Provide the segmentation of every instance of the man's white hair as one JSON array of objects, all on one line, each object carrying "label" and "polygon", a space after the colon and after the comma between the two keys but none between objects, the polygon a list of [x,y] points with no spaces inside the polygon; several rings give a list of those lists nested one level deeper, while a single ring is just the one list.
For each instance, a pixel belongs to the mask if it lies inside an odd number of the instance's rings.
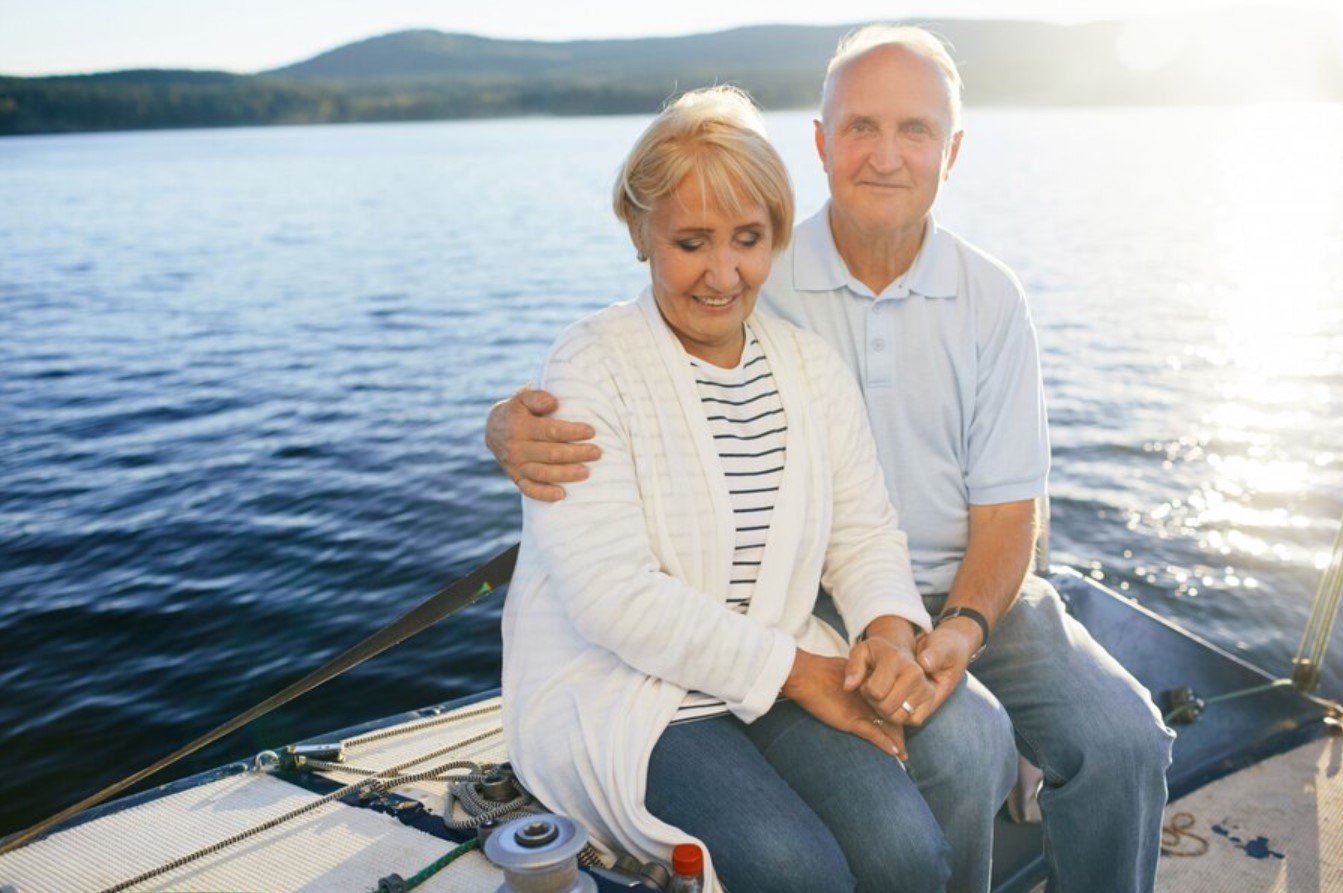
[{"label": "man's white hair", "polygon": [[854,59],[876,48],[886,46],[899,46],[930,60],[940,69],[946,80],[948,87],[953,132],[959,130],[960,122],[962,82],[957,66],[949,52],[947,43],[936,34],[917,26],[889,24],[871,24],[853,30],[841,39],[828,65],[822,92],[822,119],[824,123],[838,72]]}]

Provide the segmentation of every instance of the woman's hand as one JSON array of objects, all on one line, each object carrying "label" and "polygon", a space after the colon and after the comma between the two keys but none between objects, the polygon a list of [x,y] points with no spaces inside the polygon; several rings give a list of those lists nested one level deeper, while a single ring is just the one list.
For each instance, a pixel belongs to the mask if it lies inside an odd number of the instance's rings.
[{"label": "woman's hand", "polygon": [[831,727],[857,736],[903,761],[907,759],[902,725],[877,714],[857,691],[846,690],[844,683],[847,661],[836,657],[825,657],[798,648],[793,666],[781,693],[795,702],[815,718]]},{"label": "woman's hand", "polygon": [[893,722],[918,725],[926,721],[942,702],[934,683],[917,657],[915,631],[909,622],[900,617],[886,616],[874,620],[867,628],[868,637],[854,645],[850,652],[844,682],[845,690],[858,692],[877,715]]}]

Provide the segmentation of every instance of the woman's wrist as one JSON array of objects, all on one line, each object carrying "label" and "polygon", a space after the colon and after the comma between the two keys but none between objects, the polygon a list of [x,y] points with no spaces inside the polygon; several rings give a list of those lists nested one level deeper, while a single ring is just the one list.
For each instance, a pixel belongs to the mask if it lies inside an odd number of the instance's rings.
[{"label": "woman's wrist", "polygon": [[895,643],[912,646],[918,636],[922,632],[916,624],[906,618],[895,615],[884,615],[873,619],[858,638],[858,642],[875,637],[879,637]]}]

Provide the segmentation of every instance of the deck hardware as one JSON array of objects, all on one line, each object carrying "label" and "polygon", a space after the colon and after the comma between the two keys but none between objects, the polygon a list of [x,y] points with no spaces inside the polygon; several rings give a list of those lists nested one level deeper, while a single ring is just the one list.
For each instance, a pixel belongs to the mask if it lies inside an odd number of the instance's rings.
[{"label": "deck hardware", "polygon": [[486,800],[494,802],[508,802],[518,797],[520,792],[510,773],[499,771],[490,774],[476,784],[477,792]]},{"label": "deck hardware", "polygon": [[380,879],[378,883],[377,893],[407,893],[409,888],[404,878],[394,873],[386,877]]},{"label": "deck hardware", "polygon": [[553,822],[543,819],[536,820],[524,823],[514,833],[514,839],[519,846],[529,849],[535,849],[543,847],[559,839],[560,833],[559,827]]},{"label": "deck hardware", "polygon": [[1190,688],[1185,687],[1164,691],[1161,696],[1163,702],[1164,722],[1176,724],[1191,724],[1195,722],[1206,708],[1206,702]]},{"label": "deck hardware", "polygon": [[643,863],[630,854],[621,854],[611,867],[586,864],[592,873],[621,889],[642,891],[651,890],[664,893],[671,876],[665,866],[656,862]]},{"label": "deck hardware", "polygon": [[593,878],[579,870],[577,856],[587,842],[587,832],[572,820],[565,817],[543,813],[519,818],[509,822],[489,836],[485,844],[485,855],[504,872],[505,882],[497,893],[597,893],[597,885]]},{"label": "deck hardware", "polygon": [[655,861],[651,861],[644,864],[640,874],[646,881],[645,885],[660,891],[666,890],[671,881],[671,873],[667,866]]},{"label": "deck hardware", "polygon": [[269,750],[260,751],[254,758],[253,765],[253,771],[266,773],[273,772],[280,766],[281,761],[279,756],[275,751]]},{"label": "deck hardware", "polygon": [[488,842],[489,837],[499,829],[503,824],[496,819],[490,818],[478,825],[476,829],[477,835],[482,851]]},{"label": "deck hardware", "polygon": [[345,751],[344,742],[292,745],[286,748],[284,752],[289,755],[332,762],[345,762]]}]

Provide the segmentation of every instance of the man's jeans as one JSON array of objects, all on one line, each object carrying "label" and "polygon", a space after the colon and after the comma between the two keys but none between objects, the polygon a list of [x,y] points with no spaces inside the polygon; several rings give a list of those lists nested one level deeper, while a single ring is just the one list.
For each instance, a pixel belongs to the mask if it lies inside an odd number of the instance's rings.
[{"label": "man's jeans", "polygon": [[944,889],[949,870],[947,847],[934,817],[898,760],[863,740],[824,725],[791,702],[781,702],[750,726],[729,715],[669,726],[651,754],[645,802],[651,814],[706,842],[719,878],[731,893],[825,893],[829,891],[934,891]]},{"label": "man's jeans", "polygon": [[[1167,790],[1165,773],[1170,763],[1174,734],[1166,728],[1147,691],[1094,640],[1081,624],[1066,614],[1060,597],[1044,579],[1030,576],[1017,603],[998,624],[986,651],[970,670],[1007,710],[1020,752],[1042,769],[1045,781],[1040,797],[1050,893],[1136,893],[1153,890]],[[944,828],[958,866],[964,853],[983,849],[983,831],[956,817],[957,803],[982,793],[968,783],[959,786],[956,770],[964,744],[982,733],[982,719],[952,708],[952,700],[909,740],[911,774]],[[945,598],[924,600],[935,617]],[[985,890],[978,882],[961,886],[958,878],[952,889]]]}]

